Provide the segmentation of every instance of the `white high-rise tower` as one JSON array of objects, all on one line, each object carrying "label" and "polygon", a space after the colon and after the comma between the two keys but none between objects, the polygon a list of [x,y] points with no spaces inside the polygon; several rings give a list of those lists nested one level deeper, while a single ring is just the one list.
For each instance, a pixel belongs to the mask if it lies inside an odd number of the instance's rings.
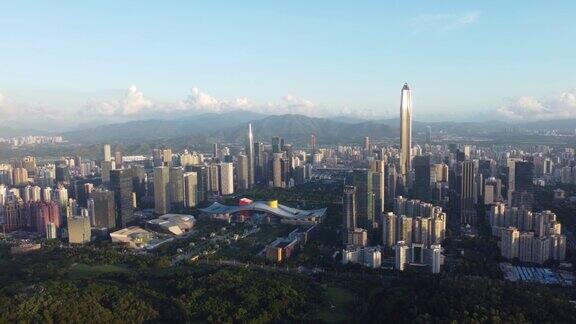
[{"label": "white high-rise tower", "polygon": [[411,154],[412,136],[411,132],[412,124],[412,104],[411,91],[406,82],[402,89],[401,94],[400,117],[400,171],[405,183],[408,179],[408,175],[411,169]]},{"label": "white high-rise tower", "polygon": [[103,156],[104,154],[103,160],[107,162],[111,161],[111,148],[109,144],[104,144],[103,149]]},{"label": "white high-rise tower", "polygon": [[249,187],[253,186],[255,182],[254,167],[254,147],[252,129],[251,123],[249,123],[248,126],[247,143],[248,141],[246,148],[246,152],[248,160],[248,179]]}]

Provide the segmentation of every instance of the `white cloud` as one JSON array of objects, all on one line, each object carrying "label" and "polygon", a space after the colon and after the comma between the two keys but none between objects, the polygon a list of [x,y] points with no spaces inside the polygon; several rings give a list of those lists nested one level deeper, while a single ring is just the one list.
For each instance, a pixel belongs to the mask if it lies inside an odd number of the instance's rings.
[{"label": "white cloud", "polygon": [[245,97],[236,98],[230,100],[218,98],[201,91],[197,87],[193,87],[185,99],[170,103],[160,103],[145,97],[143,93],[134,86],[131,86],[123,97],[117,100],[101,101],[89,101],[86,105],[86,110],[83,115],[106,117],[117,117],[136,118],[146,116],[150,117],[156,114],[179,113],[222,113],[239,110],[250,111],[259,113],[276,115],[287,114],[300,114],[309,116],[320,117],[343,115],[353,115],[357,117],[367,117],[376,115],[371,110],[358,110],[352,111],[346,108],[336,108],[317,104],[309,100],[292,95],[286,95],[279,100],[263,103],[254,102]]},{"label": "white cloud", "polygon": [[239,98],[229,101],[215,98],[208,94],[200,91],[197,87],[193,87],[187,98],[181,101],[176,105],[176,109],[179,110],[199,112],[211,112],[220,113],[235,110],[250,110],[255,105],[246,98]]},{"label": "white cloud", "polygon": [[122,105],[122,109],[121,113],[125,115],[131,115],[139,112],[142,110],[151,108],[153,105],[152,101],[145,98],[142,92],[137,89],[133,84],[129,89],[124,100]]},{"label": "white cloud", "polygon": [[317,115],[319,106],[309,100],[290,95],[286,95],[278,102],[257,103],[252,101],[245,97],[228,100],[218,99],[200,91],[195,86],[191,91],[190,95],[184,100],[180,102],[178,106],[180,110],[187,110],[201,112],[218,112],[218,113],[237,110],[243,110],[267,114],[302,114],[312,116]]},{"label": "white cloud", "polygon": [[576,118],[576,88],[574,88],[561,94],[561,95],[555,98],[538,99],[528,96],[524,96],[513,99],[507,99],[506,102],[497,109],[497,113],[510,119],[520,121],[525,120],[529,121],[536,120],[545,120],[565,118]]},{"label": "white cloud", "polygon": [[106,116],[130,116],[138,114],[154,108],[155,104],[150,100],[144,97],[144,94],[133,85],[128,88],[124,96],[124,97],[118,100],[108,101],[89,101],[86,106],[89,113]]},{"label": "white cloud", "polygon": [[435,31],[445,32],[460,29],[473,24],[477,23],[480,17],[480,11],[473,11],[459,14],[425,14],[419,15],[411,19],[410,24],[413,33],[417,33]]}]

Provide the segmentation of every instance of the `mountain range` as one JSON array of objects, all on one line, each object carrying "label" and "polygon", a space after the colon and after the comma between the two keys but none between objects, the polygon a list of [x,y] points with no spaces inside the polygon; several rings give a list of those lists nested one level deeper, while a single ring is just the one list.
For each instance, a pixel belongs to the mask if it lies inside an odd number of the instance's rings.
[{"label": "mountain range", "polygon": [[92,128],[62,133],[67,140],[76,143],[93,143],[116,142],[133,143],[151,140],[168,139],[179,139],[184,140],[189,137],[198,137],[199,135],[225,142],[235,142],[244,140],[248,122],[252,123],[254,134],[259,141],[267,141],[274,136],[280,136],[292,142],[299,143],[308,141],[312,133],[318,135],[319,141],[323,138],[333,141],[360,141],[366,136],[377,138],[394,136],[395,132],[393,127],[374,121],[346,122],[323,118],[308,117],[301,115],[278,115],[268,116],[254,113],[238,112],[232,112],[223,114],[206,114],[174,120],[145,120],[99,126]]},{"label": "mountain range", "polygon": [[[199,137],[226,142],[238,142],[244,140],[247,124],[251,121],[256,139],[260,141],[267,141],[274,136],[280,136],[294,143],[306,143],[312,134],[317,135],[318,142],[340,142],[345,143],[360,142],[367,136],[376,139],[397,137],[399,124],[399,118],[372,120],[342,117],[324,118],[310,117],[292,114],[286,115],[267,115],[244,111],[235,111],[221,114],[209,113],[169,120],[156,119],[142,120],[96,126],[73,131],[57,133],[72,143],[135,143],[149,141],[180,139],[186,141]],[[413,131],[416,136],[423,133],[428,125],[436,132],[443,132],[460,135],[478,135],[502,132],[507,128],[518,127],[528,130],[558,129],[572,132],[576,127],[576,119],[530,122],[518,124],[512,124],[500,121],[464,122],[413,122]],[[45,134],[37,131],[0,127],[0,137]]]},{"label": "mountain range", "polygon": [[47,133],[42,131],[37,130],[20,128],[16,128],[4,125],[0,125],[0,137],[15,137],[19,136],[36,135],[44,135]]}]

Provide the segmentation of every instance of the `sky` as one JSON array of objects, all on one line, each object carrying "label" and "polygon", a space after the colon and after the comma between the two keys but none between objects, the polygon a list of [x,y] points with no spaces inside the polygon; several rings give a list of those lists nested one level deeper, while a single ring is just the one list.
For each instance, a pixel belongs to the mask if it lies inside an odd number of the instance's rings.
[{"label": "sky", "polygon": [[0,5],[0,123],[22,127],[76,127],[96,122],[109,122],[210,112],[223,112],[240,109],[270,114],[298,113],[319,117],[343,115],[371,119],[394,117],[398,115],[400,90],[404,82],[408,82],[413,90],[415,120],[495,119],[517,121],[576,117],[576,32],[576,1],[469,1],[465,0],[361,1],[110,1],[97,1],[3,1]]}]

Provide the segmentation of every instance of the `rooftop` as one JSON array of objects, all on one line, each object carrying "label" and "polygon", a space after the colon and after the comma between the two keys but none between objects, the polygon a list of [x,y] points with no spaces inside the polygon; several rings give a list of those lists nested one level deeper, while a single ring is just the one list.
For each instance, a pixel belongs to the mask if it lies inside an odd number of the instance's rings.
[{"label": "rooftop", "polygon": [[253,211],[269,213],[282,218],[293,219],[298,219],[302,220],[312,218],[322,218],[326,212],[326,208],[310,210],[302,210],[278,204],[277,207],[271,207],[264,201],[256,201],[249,204],[240,206],[230,206],[221,204],[216,202],[209,206],[200,210],[203,212],[213,214],[231,214],[244,211]]}]

